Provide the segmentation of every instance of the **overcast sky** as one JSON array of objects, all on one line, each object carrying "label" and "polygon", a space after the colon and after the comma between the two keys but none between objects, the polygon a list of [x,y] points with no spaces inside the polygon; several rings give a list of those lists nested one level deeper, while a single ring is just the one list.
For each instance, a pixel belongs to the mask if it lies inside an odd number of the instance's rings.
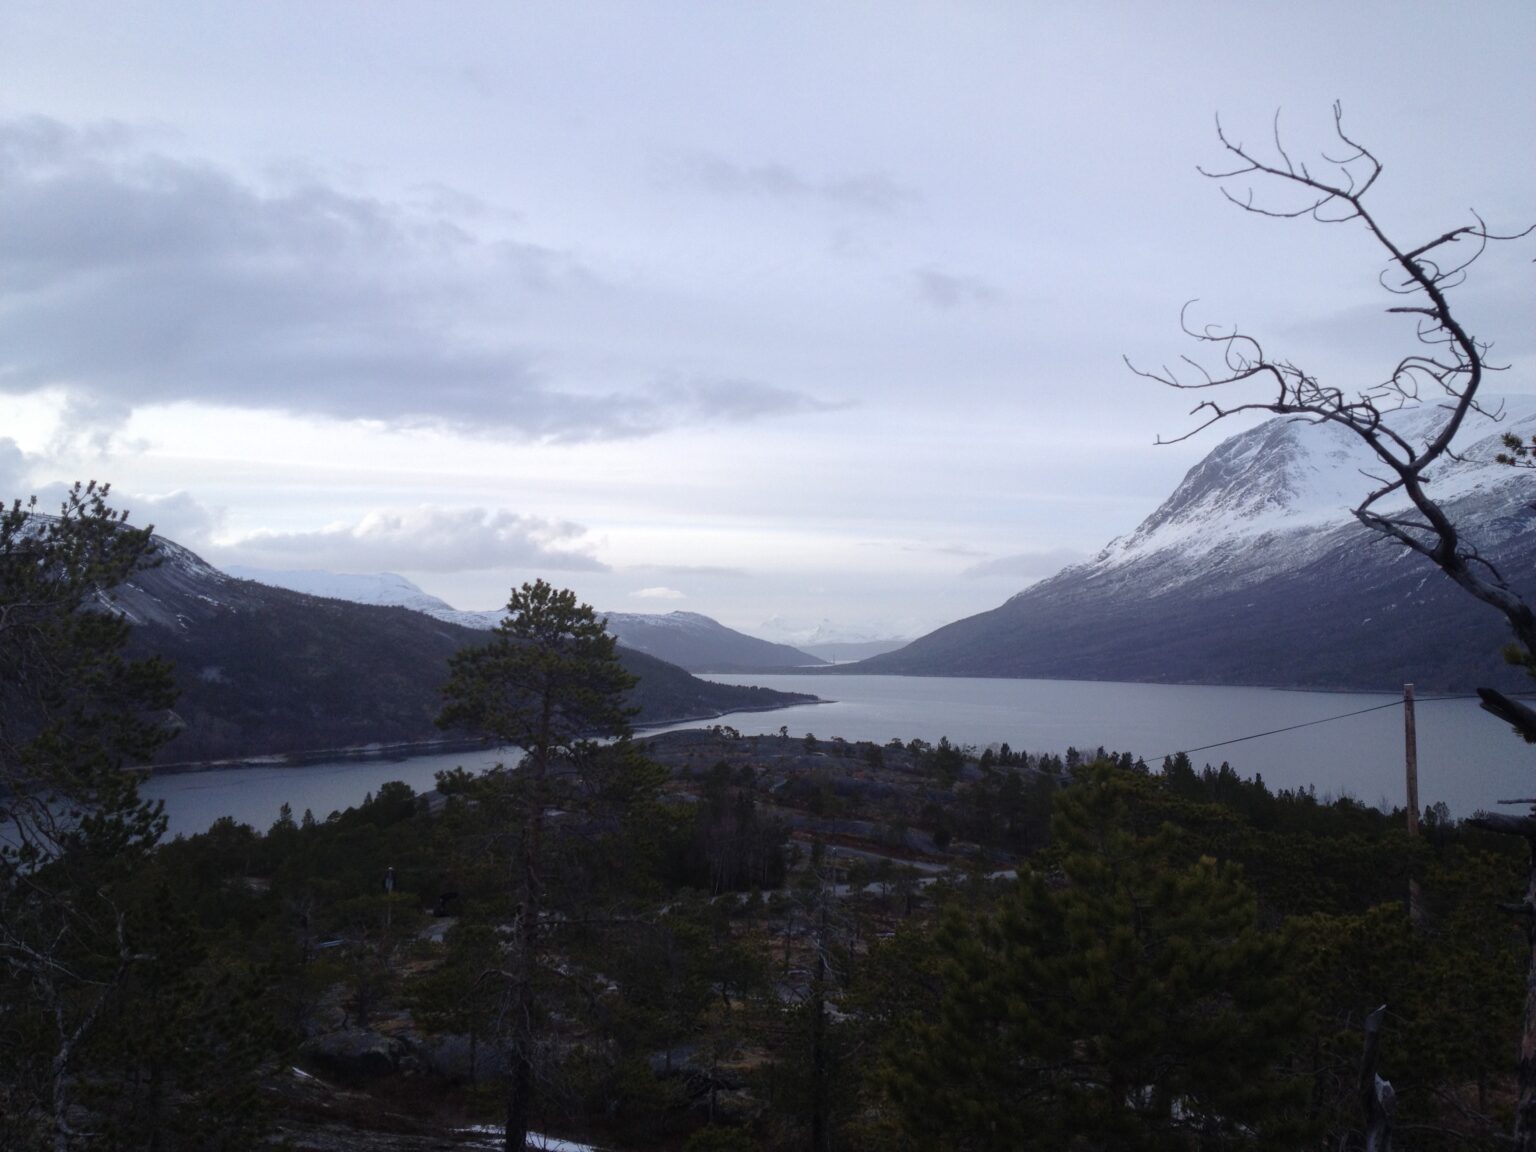
[{"label": "overcast sky", "polygon": [[[513,585],[540,575],[609,611],[696,610],[758,635],[832,625],[844,633],[909,636],[986,608],[1136,526],[1225,431],[1166,448],[1153,441],[1188,430],[1191,400],[1131,375],[1121,356],[1154,366],[1180,356],[1179,307],[1194,297],[1199,321],[1239,322],[1341,387],[1374,382],[1401,353],[1412,327],[1381,314],[1380,261],[1357,229],[1259,219],[1231,207],[1195,167],[1222,163],[1213,117],[1247,143],[1267,141],[1276,109],[1287,146],[1306,157],[1330,146],[1332,101],[1387,167],[1373,196],[1382,221],[1412,247],[1481,214],[1496,228],[1536,221],[1536,4],[1529,3],[584,3],[2,2],[0,21],[0,494],[21,495],[79,477],[111,479],[124,505],[216,563],[404,574],[461,608],[494,607]],[[1531,243],[1488,256],[1459,296],[1467,323],[1513,366],[1500,388],[1536,391]]]}]

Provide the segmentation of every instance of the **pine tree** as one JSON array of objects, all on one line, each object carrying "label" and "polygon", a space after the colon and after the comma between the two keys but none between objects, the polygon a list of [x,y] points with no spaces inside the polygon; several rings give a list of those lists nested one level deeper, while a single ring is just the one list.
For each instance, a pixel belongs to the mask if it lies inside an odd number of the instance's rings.
[{"label": "pine tree", "polygon": [[1293,1147],[1297,1138],[1294,1107],[1306,1087],[1283,1074],[1287,1042],[1301,1026],[1300,998],[1288,975],[1288,941],[1260,930],[1256,903],[1233,870],[1205,857],[1183,863],[1169,832],[1143,839],[1129,832],[1131,789],[1111,768],[1102,765],[1059,798],[1052,833],[1060,872],[1027,872],[1002,910],[968,919],[952,912],[935,939],[944,990],[936,1017],[917,1022],[889,1048],[884,1079],[906,1135],[929,1147],[966,1149],[1087,1148]]},{"label": "pine tree", "polygon": [[490,773],[482,795],[506,811],[512,840],[499,844],[512,906],[514,939],[502,977],[506,994],[505,1148],[510,1152],[520,1152],[525,1146],[532,1113],[539,1006],[535,981],[545,945],[542,920],[548,903],[544,872],[546,823],[556,790],[571,788],[582,766],[597,760],[591,742],[594,738],[627,736],[629,712],[622,695],[635,681],[617,661],[616,642],[590,606],[578,603],[574,593],[539,580],[511,592],[506,615],[485,646],[463,650],[452,658],[440,725],[465,727],[499,744],[519,748],[523,754],[515,772],[499,767]]},{"label": "pine tree", "polygon": [[109,488],[75,484],[56,516],[45,516],[19,501],[0,513],[0,826],[7,830],[0,838],[0,1014],[9,1035],[0,1046],[0,1112],[0,1138],[46,1139],[58,1150],[70,1147],[75,1072],[85,1044],[139,960],[128,930],[121,889],[164,830],[158,806],[141,801],[132,764],[144,761],[172,735],[166,711],[175,699],[170,667],[159,660],[125,660],[131,625],[111,608],[112,590],[155,559],[151,529],[134,529],[107,502]]}]

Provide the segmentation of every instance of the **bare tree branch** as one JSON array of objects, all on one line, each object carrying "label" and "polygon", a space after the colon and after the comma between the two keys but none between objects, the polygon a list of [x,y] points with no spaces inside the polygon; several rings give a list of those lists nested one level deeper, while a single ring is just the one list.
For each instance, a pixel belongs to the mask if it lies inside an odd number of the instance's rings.
[{"label": "bare tree branch", "polygon": [[[1359,222],[1386,258],[1378,283],[1396,302],[1385,311],[1413,317],[1419,350],[1400,357],[1386,378],[1348,395],[1287,360],[1270,357],[1258,339],[1237,327],[1193,326],[1186,303],[1179,324],[1189,338],[1213,347],[1222,369],[1213,373],[1187,355],[1184,370],[1132,371],[1172,388],[1202,393],[1193,430],[1158,443],[1178,443],[1222,420],[1245,413],[1264,412],[1343,427],[1366,446],[1383,468],[1352,513],[1363,527],[1429,560],[1466,592],[1501,613],[1515,636],[1513,658],[1536,675],[1536,614],[1491,562],[1481,556],[1430,492],[1432,466],[1458,458],[1453,446],[1469,412],[1499,417],[1480,403],[1479,394],[1486,372],[1501,370],[1486,359],[1490,344],[1471,335],[1453,311],[1450,296],[1492,244],[1529,237],[1536,226],[1513,232],[1492,232],[1480,216],[1414,246],[1398,244],[1364,201],[1384,169],[1379,159],[1345,132],[1340,105],[1334,104],[1334,131],[1344,149],[1337,156],[1322,154],[1327,168],[1314,172],[1285,148],[1276,114],[1271,156],[1264,156],[1230,136],[1218,118],[1217,137],[1231,161],[1226,169],[1200,171],[1223,184],[1222,195],[1247,213],[1284,219],[1307,217],[1328,224]],[[1525,837],[1531,845],[1532,861],[1526,897],[1517,907],[1527,916],[1531,958],[1519,1072],[1519,1097],[1512,1146],[1525,1152],[1536,1148],[1536,919],[1528,915],[1536,906],[1536,808],[1524,816],[1480,812],[1468,823],[1491,831]],[[1536,740],[1536,711],[1489,689],[1480,689],[1484,708],[1510,723],[1527,741]],[[1386,417],[1409,406],[1440,411],[1423,443],[1410,442]],[[1227,404],[1220,399],[1225,388],[1253,382],[1268,389],[1267,398]],[[1536,449],[1507,434],[1501,463],[1526,466]],[[1254,184],[1299,194],[1299,205],[1266,203],[1255,191]],[[1378,1115],[1371,1084],[1362,1073],[1361,1090],[1369,1113],[1382,1121],[1383,1140],[1389,1119]],[[1238,192],[1227,185],[1239,178],[1248,183]],[[1409,507],[1387,507],[1404,497]]]},{"label": "bare tree branch", "polygon": [[[1341,106],[1335,103],[1333,112],[1339,155],[1321,154],[1327,168],[1314,170],[1286,149],[1276,114],[1270,155],[1264,155],[1230,135],[1218,117],[1216,134],[1231,163],[1220,169],[1200,168],[1201,173],[1222,183],[1222,195],[1247,213],[1284,219],[1308,217],[1323,223],[1359,222],[1387,259],[1380,280],[1385,291],[1410,300],[1386,311],[1416,317],[1415,339],[1428,349],[1402,356],[1385,379],[1350,396],[1287,360],[1269,356],[1260,340],[1237,326],[1195,325],[1189,316],[1193,300],[1180,311],[1180,327],[1189,338],[1213,348],[1221,366],[1214,372],[1195,357],[1183,356],[1181,369],[1144,370],[1127,360],[1132,372],[1175,389],[1213,393],[1245,383],[1268,388],[1268,398],[1228,404],[1212,396],[1194,407],[1195,425],[1182,435],[1157,438],[1159,444],[1179,443],[1230,417],[1260,411],[1341,426],[1360,439],[1385,468],[1353,513],[1361,525],[1429,559],[1466,592],[1502,613],[1527,664],[1536,661],[1536,615],[1507,580],[1472,548],[1429,490],[1430,468],[1441,459],[1456,459],[1452,447],[1468,413],[1487,413],[1477,398],[1486,373],[1501,368],[1486,361],[1487,345],[1468,332],[1453,311],[1449,296],[1491,243],[1524,239],[1536,228],[1496,233],[1474,212],[1473,223],[1453,228],[1415,246],[1399,245],[1364,201],[1384,169],[1377,157],[1345,131]],[[1431,395],[1444,414],[1422,444],[1411,443],[1383,418],[1396,410],[1423,406]],[[1255,186],[1302,192],[1299,205],[1266,204]],[[1386,499],[1400,494],[1410,503],[1408,513],[1382,511]],[[1470,246],[1444,265],[1429,257],[1460,244]],[[1229,186],[1234,180],[1248,181],[1239,191]]]}]

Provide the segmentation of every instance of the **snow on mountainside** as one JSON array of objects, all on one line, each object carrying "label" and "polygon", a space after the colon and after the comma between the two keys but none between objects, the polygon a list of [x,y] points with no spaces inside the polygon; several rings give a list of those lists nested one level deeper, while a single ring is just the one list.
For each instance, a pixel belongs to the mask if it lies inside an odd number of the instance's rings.
[{"label": "snow on mountainside", "polygon": [[363,604],[406,607],[433,615],[454,611],[446,602],[428,593],[404,577],[389,572],[370,574],[335,573],[317,570],[272,570],[233,565],[224,569],[229,575],[311,595]]},{"label": "snow on mountainside", "polygon": [[[1481,683],[1528,687],[1498,660],[1507,632],[1496,613],[1465,595],[1427,561],[1361,526],[1351,514],[1383,469],[1346,430],[1278,417],[1220,443],[1134,532],[1113,541],[1096,557],[1026,589],[996,609],[947,625],[899,651],[856,664],[857,671],[915,674],[1012,676],[1387,689],[1408,680],[1435,687],[1464,689]],[[1536,431],[1536,396],[1505,398],[1502,422],[1473,415],[1457,439],[1458,459],[1435,468],[1428,486],[1469,541],[1529,597],[1536,592],[1536,476],[1494,462],[1505,432],[1527,439]],[[1410,442],[1421,442],[1443,413],[1427,408],[1395,413],[1391,425]]]},{"label": "snow on mountainside", "polygon": [[[1075,570],[1085,579],[1103,578],[1121,569],[1136,568],[1143,579],[1155,571],[1162,590],[1221,571],[1233,582],[1265,577],[1309,564],[1334,543],[1326,530],[1356,527],[1351,510],[1375,487],[1384,468],[1357,436],[1336,425],[1277,418],[1225,440],[1189,472],[1171,496],[1130,535],[1112,541],[1098,556]],[[1507,397],[1501,422],[1471,413],[1458,439],[1460,459],[1443,463],[1433,471],[1430,493],[1444,505],[1519,503],[1531,477],[1493,462],[1506,432],[1528,439],[1536,429],[1536,397]],[[1395,412],[1389,422],[1410,443],[1421,444],[1444,414],[1436,407]],[[1481,546],[1498,542],[1485,536],[1503,520],[1475,515],[1464,520]],[[1383,511],[1406,507],[1407,499],[1397,493],[1377,506]]]},{"label": "snow on mountainside", "polygon": [[803,651],[809,651],[813,648],[834,645],[887,645],[892,648],[906,643],[912,633],[890,625],[888,621],[873,627],[847,627],[824,618],[813,624],[774,616],[758,625],[757,632],[778,642],[792,645]]},{"label": "snow on mountainside", "polygon": [[208,563],[192,551],[156,534],[153,539],[158,562],[153,568],[138,572],[104,600],[111,608],[135,625],[154,625],[184,632],[195,618],[218,611],[238,611],[250,603],[250,597],[243,593],[237,581]]}]

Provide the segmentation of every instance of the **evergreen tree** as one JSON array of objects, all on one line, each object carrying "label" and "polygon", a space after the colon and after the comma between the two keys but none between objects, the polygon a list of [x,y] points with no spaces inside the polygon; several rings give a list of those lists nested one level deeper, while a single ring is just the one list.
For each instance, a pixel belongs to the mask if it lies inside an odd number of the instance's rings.
[{"label": "evergreen tree", "polygon": [[1086,1148],[1295,1147],[1295,1109],[1306,1087],[1283,1074],[1288,1044],[1302,1025],[1299,992],[1290,979],[1287,938],[1260,930],[1256,904],[1233,870],[1207,858],[1180,865],[1169,832],[1146,839],[1129,832],[1129,790],[1110,768],[1102,766],[1059,798],[1052,834],[1061,863],[1058,876],[1027,872],[1001,910],[969,919],[952,912],[935,940],[944,990],[936,1016],[916,1022],[888,1048],[885,1080],[905,1134],[928,1147],[961,1149]]},{"label": "evergreen tree", "polygon": [[165,713],[175,698],[169,666],[158,660],[125,660],[131,625],[111,607],[112,590],[155,559],[151,530],[129,528],[126,515],[108,507],[108,486],[93,483],[73,487],[57,516],[45,516],[18,501],[0,514],[0,828],[0,1018],[10,1036],[0,1046],[0,1121],[0,1138],[45,1139],[61,1150],[72,1146],[72,1095],[85,1044],[139,960],[122,897],[123,886],[164,830],[158,807],[139,800],[137,776],[125,768],[145,760],[173,734]]},{"label": "evergreen tree", "polygon": [[629,714],[621,697],[635,682],[618,661],[615,641],[590,606],[578,603],[574,593],[539,580],[512,591],[505,616],[485,646],[463,650],[452,658],[440,725],[465,727],[499,744],[517,747],[523,754],[515,772],[499,766],[490,773],[485,792],[494,792],[511,818],[505,826],[513,836],[499,845],[512,905],[514,935],[505,972],[506,1018],[505,1148],[510,1152],[522,1152],[532,1116],[535,1046],[539,1015],[535,980],[544,946],[542,921],[547,895],[542,868],[547,817],[557,786],[569,786],[585,764],[594,761],[593,737],[627,735]]}]

